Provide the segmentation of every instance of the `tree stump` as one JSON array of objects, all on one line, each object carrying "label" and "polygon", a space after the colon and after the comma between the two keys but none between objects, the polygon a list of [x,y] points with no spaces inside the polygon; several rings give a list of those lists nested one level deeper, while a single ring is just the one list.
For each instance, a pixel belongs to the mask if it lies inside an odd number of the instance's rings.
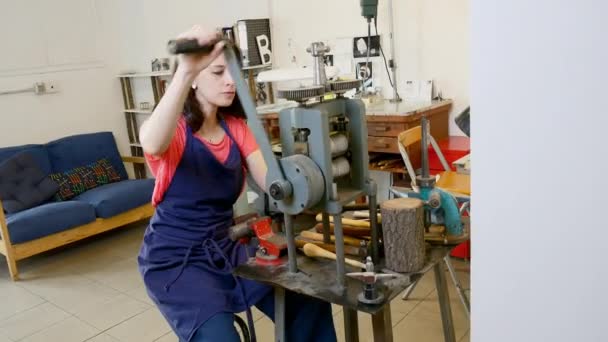
[{"label": "tree stump", "polygon": [[424,266],[425,258],[424,221],[423,202],[415,198],[397,198],[399,199],[388,200],[381,203],[382,224],[384,248],[385,252],[386,266],[389,270],[396,272],[402,273],[419,271]]}]

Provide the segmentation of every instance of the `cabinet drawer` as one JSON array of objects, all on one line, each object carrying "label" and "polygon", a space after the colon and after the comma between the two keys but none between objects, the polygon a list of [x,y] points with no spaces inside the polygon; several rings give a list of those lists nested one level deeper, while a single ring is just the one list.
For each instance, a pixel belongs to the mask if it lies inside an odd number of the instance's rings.
[{"label": "cabinet drawer", "polygon": [[406,130],[406,123],[373,122],[367,124],[368,128],[368,135],[372,136],[391,137],[397,137],[402,131]]},{"label": "cabinet drawer", "polygon": [[397,145],[397,137],[382,137],[368,136],[368,151],[373,152],[396,153],[400,153]]}]

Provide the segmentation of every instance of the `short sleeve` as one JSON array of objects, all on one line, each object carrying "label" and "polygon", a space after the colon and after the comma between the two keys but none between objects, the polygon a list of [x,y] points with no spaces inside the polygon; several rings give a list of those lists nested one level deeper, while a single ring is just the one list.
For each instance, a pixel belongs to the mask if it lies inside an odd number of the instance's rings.
[{"label": "short sleeve", "polygon": [[176,131],[166,151],[161,156],[155,156],[144,153],[147,163],[152,173],[156,180],[152,201],[155,205],[160,202],[169,186],[181,159],[186,145],[186,124],[184,119],[180,117]]},{"label": "short sleeve", "polygon": [[243,157],[246,158],[253,152],[259,149],[259,147],[252,132],[248,126],[243,119],[236,118],[232,117],[227,117],[226,122],[230,131],[234,138]]}]

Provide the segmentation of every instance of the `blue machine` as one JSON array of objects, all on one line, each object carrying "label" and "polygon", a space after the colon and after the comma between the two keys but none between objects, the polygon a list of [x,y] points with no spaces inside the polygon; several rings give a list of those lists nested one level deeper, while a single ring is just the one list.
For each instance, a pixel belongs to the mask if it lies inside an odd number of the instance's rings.
[{"label": "blue machine", "polygon": [[458,200],[451,194],[435,187],[435,177],[430,176],[428,154],[428,119],[424,117],[421,119],[422,137],[421,135],[422,164],[422,175],[416,176],[416,182],[419,188],[418,192],[413,190],[407,191],[401,191],[391,187],[392,192],[401,197],[420,198],[425,204],[425,226],[427,227],[432,224],[445,225],[448,235],[459,236],[463,234],[463,226]]}]

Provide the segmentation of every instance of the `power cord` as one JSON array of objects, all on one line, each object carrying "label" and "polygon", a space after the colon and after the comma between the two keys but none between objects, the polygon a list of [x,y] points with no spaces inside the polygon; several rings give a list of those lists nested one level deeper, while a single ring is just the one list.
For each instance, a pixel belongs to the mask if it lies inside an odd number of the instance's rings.
[{"label": "power cord", "polygon": [[[386,71],[388,76],[389,82],[392,88],[395,89],[395,85],[393,83],[390,73],[387,61],[382,47],[382,43],[380,43],[380,48],[381,54],[383,58]],[[375,35],[378,35],[377,22],[377,18],[374,18],[374,21]],[[396,90],[397,99],[401,97],[400,96]]]}]

